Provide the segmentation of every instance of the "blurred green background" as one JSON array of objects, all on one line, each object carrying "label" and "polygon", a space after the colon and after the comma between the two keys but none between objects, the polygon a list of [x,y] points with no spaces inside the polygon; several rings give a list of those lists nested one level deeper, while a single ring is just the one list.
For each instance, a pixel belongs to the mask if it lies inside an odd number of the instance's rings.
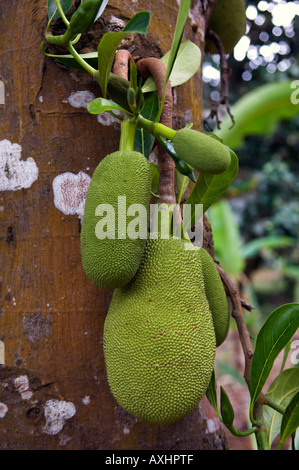
[{"label": "blurred green background", "polygon": [[[206,120],[206,129],[217,133],[236,153],[239,159],[240,168],[238,176],[224,197],[211,207],[208,214],[212,224],[216,254],[223,267],[239,286],[245,299],[255,307],[254,313],[246,316],[248,322],[254,325],[253,331],[259,328],[268,314],[281,304],[299,300],[299,206],[298,202],[299,186],[299,90],[299,66],[298,59],[299,1],[247,1],[247,30],[245,36],[240,40],[233,53],[228,56],[228,64],[231,69],[229,80],[230,93],[229,100],[236,123],[234,127],[224,107],[220,108],[222,122],[218,130],[214,120]],[[212,102],[219,99],[220,86],[219,57],[206,54],[203,65],[204,91],[204,118],[209,115]]]}]

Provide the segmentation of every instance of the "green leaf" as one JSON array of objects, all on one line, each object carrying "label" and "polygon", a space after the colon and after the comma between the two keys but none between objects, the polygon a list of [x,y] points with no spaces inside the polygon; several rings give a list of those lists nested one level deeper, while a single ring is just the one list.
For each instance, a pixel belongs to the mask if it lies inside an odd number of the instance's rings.
[{"label": "green leaf", "polygon": [[158,167],[155,163],[151,162],[150,165],[151,170],[152,174],[152,181],[151,190],[154,194],[157,191],[159,183],[159,171]]},{"label": "green leaf", "polygon": [[167,61],[165,81],[164,85],[166,86],[173,68],[178,52],[183,34],[189,11],[191,4],[191,0],[181,0],[180,3],[174,34],[171,48],[169,52],[169,56]]},{"label": "green leaf", "polygon": [[113,101],[105,99],[106,98],[96,98],[95,100],[91,101],[88,105],[87,109],[89,113],[94,114],[100,114],[106,111],[120,111],[125,113],[129,113],[127,111]]},{"label": "green leaf", "polygon": [[[61,16],[57,7],[56,0],[48,0],[47,4],[48,16],[49,20],[53,21]],[[66,13],[70,9],[72,4],[72,0],[60,0],[60,3],[64,13]]]},{"label": "green leaf", "polygon": [[180,204],[183,196],[185,193],[187,189],[189,182],[189,177],[186,175],[182,175],[177,169],[176,172],[176,176],[177,196],[177,203]]},{"label": "green leaf", "polygon": [[222,386],[220,388],[221,393],[220,396],[220,407],[222,419],[223,423],[229,428],[232,426],[234,419],[234,411],[228,396]]},{"label": "green leaf", "polygon": [[223,173],[216,175],[211,175],[200,173],[197,179],[197,182],[192,192],[186,202],[186,204],[191,204],[192,206],[191,210],[192,220],[186,224],[187,227],[195,224],[196,220],[194,219],[195,211],[195,204],[203,204],[203,213],[205,213],[209,208],[228,188],[237,175],[239,167],[237,157],[233,151],[231,151],[231,163],[229,168]]},{"label": "green leaf", "polygon": [[[175,62],[174,63],[172,71],[169,78],[172,87],[178,86],[188,81],[198,70],[200,66],[201,62],[201,52],[198,46],[189,40],[188,40],[180,45]],[[145,82],[142,88],[142,92],[147,93],[156,90],[156,85],[153,77],[149,77]],[[170,51],[164,55],[161,59],[166,68],[170,55]]]},{"label": "green leaf", "polygon": [[213,371],[209,385],[206,392],[206,396],[208,400],[213,407],[217,413],[220,418],[220,415],[217,403],[217,399],[216,382],[215,370],[213,370]]},{"label": "green leaf", "polygon": [[244,259],[241,253],[241,248],[242,244],[239,229],[231,207],[227,200],[222,200],[209,208],[209,217],[213,232],[215,255],[224,270],[232,277],[236,278],[243,272],[245,265]]},{"label": "green leaf", "polygon": [[[152,150],[155,138],[151,133],[144,129],[138,128],[136,132],[135,141],[135,150],[145,155],[146,158],[148,158]],[[157,115],[159,108],[159,99],[157,93],[153,92],[153,93],[145,95],[144,100],[144,105],[142,110],[140,114],[145,118],[154,121]]]},{"label": "green leaf", "polygon": [[253,257],[257,255],[261,249],[271,249],[285,247],[294,245],[296,241],[290,237],[282,236],[278,236],[272,235],[274,236],[268,236],[259,238],[251,241],[246,244],[242,246],[242,253],[244,258],[248,258]]},{"label": "green leaf", "polygon": [[[46,54],[47,56],[52,57],[56,59],[60,62],[66,66],[82,71],[86,71],[85,70],[76,60],[71,54],[56,55],[54,54]],[[80,54],[80,57],[93,67],[96,68],[98,67],[98,56],[97,52],[94,52],[90,53]]]},{"label": "green leaf", "polygon": [[115,53],[121,41],[125,38],[127,34],[132,33],[147,34],[147,30],[150,20],[150,13],[146,11],[138,13],[132,18],[121,32],[111,32],[104,34],[98,47],[99,82],[104,98],[106,97],[108,81],[114,58]]},{"label": "green leaf", "polygon": [[297,279],[299,278],[299,266],[295,265],[285,264],[287,265],[283,265],[280,270],[282,273],[286,275],[294,278]]},{"label": "green leaf", "polygon": [[294,335],[299,326],[299,303],[290,303],[281,306],[274,310],[268,317],[258,334],[255,348],[252,360],[250,382],[251,406],[250,405],[251,418],[254,405],[258,397],[262,390],[271,370],[276,357]]},{"label": "green leaf", "polygon": [[278,446],[278,450],[280,449],[285,441],[290,435],[294,433],[299,426],[299,390],[289,404],[283,416],[281,425],[280,440]]},{"label": "green leaf", "polygon": [[[270,401],[276,403],[280,408],[286,409],[291,400],[298,391],[299,387],[299,368],[293,367],[285,370],[279,374],[269,387],[265,395]],[[275,437],[279,434],[282,420],[282,415],[270,406],[265,406],[263,410],[263,415],[268,434],[268,442],[270,447]]]},{"label": "green leaf", "polygon": [[247,93],[235,103],[231,110],[235,120],[235,125],[232,126],[230,117],[226,115],[221,124],[221,129],[217,131],[217,135],[222,138],[223,142],[231,148],[235,149],[241,147],[246,136],[253,135],[270,135],[274,130],[279,121],[283,119],[291,119],[299,113],[299,106],[293,105],[291,101],[292,87],[291,89],[292,80],[286,80],[286,81],[271,83],[260,86]]}]

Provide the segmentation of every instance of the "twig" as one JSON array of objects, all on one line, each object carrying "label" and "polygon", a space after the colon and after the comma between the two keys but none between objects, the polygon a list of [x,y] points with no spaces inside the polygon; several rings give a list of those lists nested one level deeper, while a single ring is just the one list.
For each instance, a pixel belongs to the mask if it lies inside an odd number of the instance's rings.
[{"label": "twig", "polygon": [[223,282],[228,292],[233,304],[234,311],[233,316],[236,322],[240,340],[242,347],[244,355],[245,361],[245,365],[244,378],[250,390],[250,377],[251,365],[253,354],[253,349],[251,344],[250,335],[244,320],[241,301],[240,296],[238,290],[233,283],[225,271],[216,263],[216,266]]},{"label": "twig", "polygon": [[129,51],[124,49],[121,49],[116,52],[115,57],[113,68],[113,72],[117,75],[128,80],[129,70],[129,64],[131,60],[133,63],[133,59]]},{"label": "twig", "polygon": [[[175,185],[175,164],[173,160],[160,144],[158,144],[158,165],[160,176],[159,181],[158,192],[160,196],[159,203],[174,204],[176,203]],[[152,75],[156,85],[158,95],[160,100],[162,99],[164,81],[166,72],[166,68],[160,59],[154,58],[145,58],[137,61],[137,70],[143,78],[147,78],[148,76]],[[172,129],[172,121],[173,105],[172,90],[170,82],[168,81],[165,92],[164,106],[161,114],[160,123]]]},{"label": "twig", "polygon": [[227,64],[226,54],[222,43],[220,37],[213,31],[209,28],[207,28],[206,37],[212,40],[217,48],[219,52],[220,58],[220,69],[221,79],[220,92],[220,96],[219,100],[212,104],[212,108],[210,114],[207,119],[212,118],[216,119],[217,128],[220,129],[221,122],[218,114],[220,105],[225,105],[225,106],[234,126],[235,121],[230,109],[229,100],[229,91],[228,78],[231,71]]}]

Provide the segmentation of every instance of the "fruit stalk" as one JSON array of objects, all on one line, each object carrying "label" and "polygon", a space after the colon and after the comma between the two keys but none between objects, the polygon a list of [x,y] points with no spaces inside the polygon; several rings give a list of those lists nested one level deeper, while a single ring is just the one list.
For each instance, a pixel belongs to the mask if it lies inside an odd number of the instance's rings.
[{"label": "fruit stalk", "polygon": [[127,119],[124,119],[121,123],[121,133],[120,138],[119,149],[120,151],[131,150],[133,151],[134,149],[135,136],[137,128],[137,122],[135,118],[131,118]]},{"label": "fruit stalk", "polygon": [[[163,89],[166,71],[165,67],[161,60],[154,58],[146,58],[138,61],[137,64],[137,69],[142,77],[146,78],[150,75],[152,75],[156,84],[157,91],[160,101],[164,98],[164,104],[159,123],[167,128],[172,128],[172,117],[173,107],[172,90],[170,82],[168,81],[165,91],[165,95],[163,97]],[[160,176],[159,181],[158,192],[160,196],[159,203],[176,204],[175,185],[175,164],[173,160],[161,145],[158,143],[158,165]]]}]

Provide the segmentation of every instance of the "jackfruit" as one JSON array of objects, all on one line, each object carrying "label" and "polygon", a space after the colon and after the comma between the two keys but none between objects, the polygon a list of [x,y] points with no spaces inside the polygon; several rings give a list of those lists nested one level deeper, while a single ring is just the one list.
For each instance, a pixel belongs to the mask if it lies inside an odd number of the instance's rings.
[{"label": "jackfruit", "polygon": [[[208,26],[219,36],[223,45],[226,54],[230,53],[241,38],[245,34],[246,28],[246,5],[244,0],[218,0],[210,17]],[[206,43],[211,54],[219,54],[219,52],[212,40],[208,38],[207,39]]]},{"label": "jackfruit", "polygon": [[[132,151],[117,151],[105,157],[98,165],[93,174],[86,199],[80,239],[82,264],[87,277],[95,284],[104,288],[111,289],[125,285],[135,274],[140,264],[145,246],[149,205],[151,194],[151,172],[149,164],[145,157],[140,153]],[[140,207],[144,209],[145,215],[141,213],[144,234],[136,238],[134,233],[128,236],[128,227],[134,214],[128,215],[127,210],[130,206],[136,210]]]},{"label": "jackfruit", "polygon": [[231,162],[230,150],[218,140],[194,129],[184,128],[177,131],[173,139],[173,144],[175,151],[179,157],[190,165],[195,169],[200,172],[211,174],[218,174],[224,172],[229,166]]},{"label": "jackfruit", "polygon": [[[142,420],[159,424],[169,424],[186,416],[195,409],[205,393],[209,384],[214,364],[216,345],[213,323],[205,293],[201,270],[201,262],[196,249],[186,251],[184,241],[178,238],[155,239],[151,236],[147,241],[142,262],[135,276],[126,286],[115,290],[104,324],[103,344],[108,382],[112,393],[119,405],[129,413]],[[199,273],[199,281],[195,273]]]},{"label": "jackfruit", "polygon": [[200,248],[199,252],[202,268],[204,283],[206,296],[209,304],[212,315],[216,339],[216,345],[217,347],[224,342],[228,334],[230,322],[230,313],[226,293],[221,278],[212,258],[204,248]]}]

